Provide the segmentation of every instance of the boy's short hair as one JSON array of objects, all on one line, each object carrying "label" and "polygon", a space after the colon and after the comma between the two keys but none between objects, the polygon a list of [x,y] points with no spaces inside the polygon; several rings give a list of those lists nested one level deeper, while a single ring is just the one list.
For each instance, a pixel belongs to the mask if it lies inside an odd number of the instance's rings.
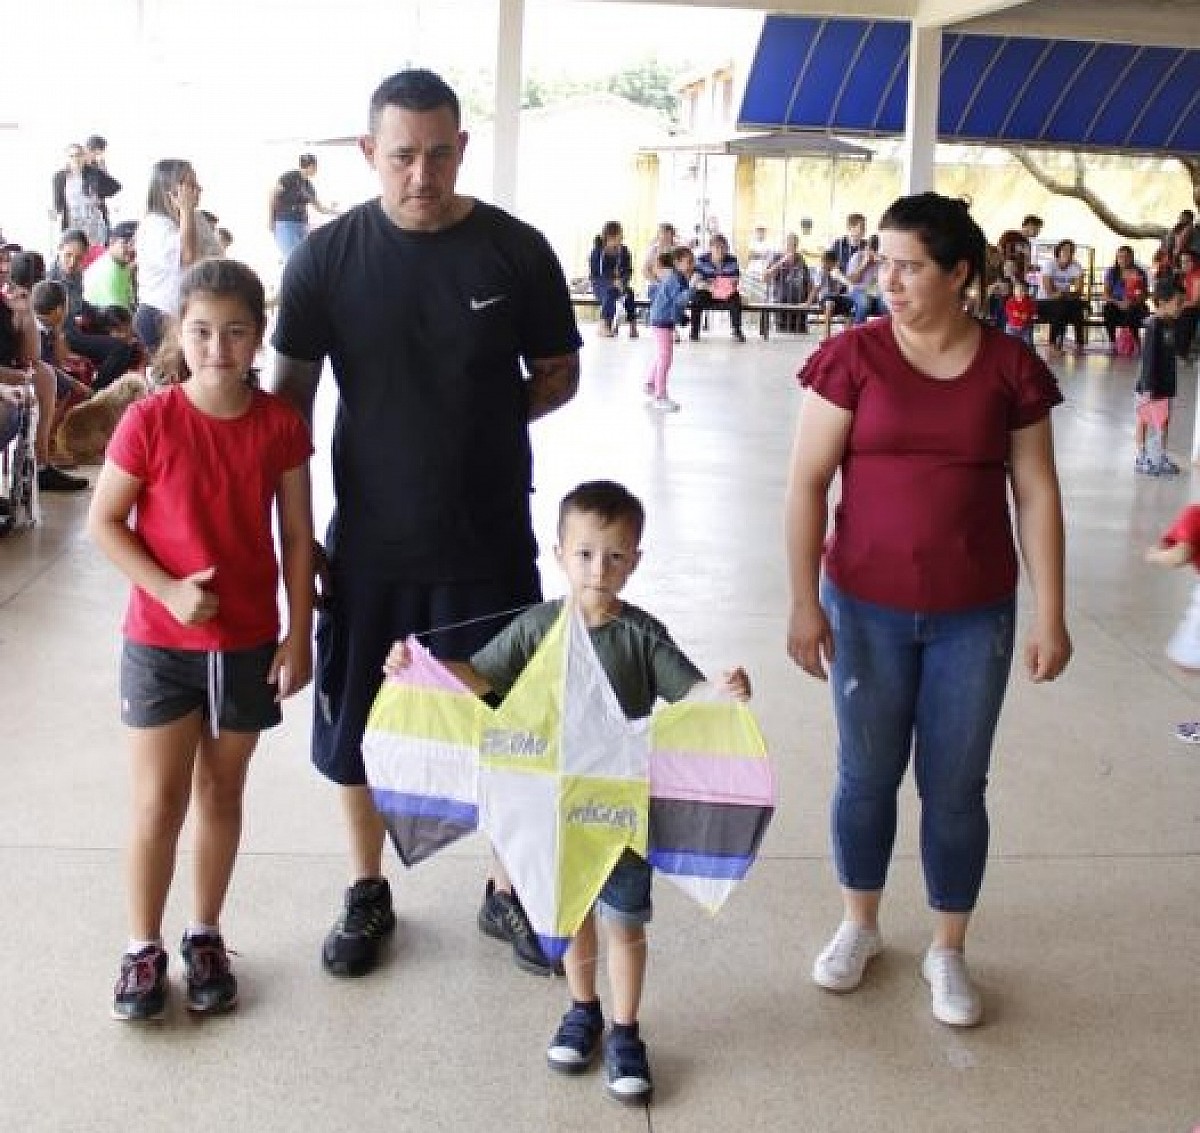
[{"label": "boy's short hair", "polygon": [[79,245],[86,251],[89,246],[89,239],[86,233],[80,229],[68,229],[61,234],[58,244],[59,248],[71,243]]},{"label": "boy's short hair", "polygon": [[636,540],[640,541],[645,521],[645,510],[640,500],[619,483],[605,480],[581,483],[562,499],[559,510],[558,533],[561,539],[567,516],[576,513],[595,515],[606,525],[616,522],[627,522],[633,530]]},{"label": "boy's short hair", "polygon": [[34,251],[22,251],[13,254],[10,261],[9,280],[13,285],[30,289],[45,277],[46,273],[45,261],[41,253]]},{"label": "boy's short hair", "polygon": [[68,301],[65,287],[59,282],[55,280],[42,280],[34,285],[30,297],[31,305],[36,315],[44,316],[62,307],[66,306]]},{"label": "boy's short hair", "polygon": [[1157,279],[1154,286],[1152,296],[1155,303],[1161,305],[1169,302],[1176,297],[1186,295],[1186,289],[1176,276],[1172,274],[1166,274]]},{"label": "boy's short hair", "polygon": [[1040,227],[1044,227],[1044,222],[1042,218],[1035,214],[1030,214],[1025,216],[1021,223],[1022,228],[1023,227],[1034,225]]}]

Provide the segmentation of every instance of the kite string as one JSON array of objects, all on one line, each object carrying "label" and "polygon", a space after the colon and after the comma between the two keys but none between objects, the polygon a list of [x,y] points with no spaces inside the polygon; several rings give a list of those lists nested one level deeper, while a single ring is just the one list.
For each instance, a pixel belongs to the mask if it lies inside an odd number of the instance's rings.
[{"label": "kite string", "polygon": [[[414,636],[425,637],[505,617],[512,617],[544,604],[544,599],[519,606],[493,612],[412,632]],[[643,637],[650,640],[651,644],[674,643],[668,634],[657,633],[629,619],[622,613],[611,620],[619,622]],[[570,598],[565,595],[561,600],[565,604],[570,604]]]}]

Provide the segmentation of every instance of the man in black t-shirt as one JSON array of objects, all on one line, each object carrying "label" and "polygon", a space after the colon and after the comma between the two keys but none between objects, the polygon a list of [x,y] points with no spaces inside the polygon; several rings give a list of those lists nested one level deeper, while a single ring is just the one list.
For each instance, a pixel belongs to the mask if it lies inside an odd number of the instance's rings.
[{"label": "man in black t-shirt", "polygon": [[314,154],[300,154],[297,169],[289,170],[280,176],[272,190],[269,213],[271,228],[281,255],[285,262],[308,234],[310,230],[309,208],[326,215],[337,215],[338,209],[320,202],[313,182],[317,171],[317,162]]},{"label": "man in black t-shirt", "polygon": [[[566,403],[577,390],[579,336],[562,268],[541,233],[494,207],[455,192],[466,140],[454,91],[429,71],[408,70],[384,80],[371,99],[370,132],[359,144],[378,178],[381,195],[313,232],[289,260],[282,281],[275,345],[275,389],[310,418],[324,359],[328,358],[340,393],[333,440],[335,509],[327,537],[328,570],[322,572],[323,606],[317,629],[312,760],[342,789],[353,867],[345,908],[323,944],[323,965],[336,976],[359,976],[371,970],[395,921],[381,860],[386,831],[365,783],[361,746],[367,713],[382,680],[381,666],[392,642],[411,633],[425,634],[434,653],[453,660],[468,657],[495,635],[513,613],[541,598],[530,510],[532,458],[528,424]],[[497,865],[478,923],[486,934],[511,941],[518,965],[541,974],[550,972],[516,895]]]}]

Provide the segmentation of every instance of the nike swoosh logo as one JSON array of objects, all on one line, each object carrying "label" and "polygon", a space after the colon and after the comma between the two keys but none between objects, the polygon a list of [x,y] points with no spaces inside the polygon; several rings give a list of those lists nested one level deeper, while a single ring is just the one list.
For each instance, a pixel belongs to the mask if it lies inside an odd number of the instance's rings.
[{"label": "nike swoosh logo", "polygon": [[471,298],[470,305],[472,311],[479,311],[491,306],[504,300],[506,295],[497,295],[483,299],[479,299]]}]

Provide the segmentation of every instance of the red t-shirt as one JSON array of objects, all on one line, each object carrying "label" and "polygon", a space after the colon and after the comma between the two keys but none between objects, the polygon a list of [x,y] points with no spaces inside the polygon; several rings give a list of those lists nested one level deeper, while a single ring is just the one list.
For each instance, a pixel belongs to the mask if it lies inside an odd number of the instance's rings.
[{"label": "red t-shirt", "polygon": [[1188,505],[1177,517],[1162,539],[1163,546],[1170,547],[1182,543],[1186,544],[1193,549],[1192,562],[1194,568],[1200,572],[1200,505]]},{"label": "red t-shirt", "polygon": [[276,640],[280,626],[276,599],[279,573],[272,533],[273,506],[282,474],[306,462],[313,450],[308,428],[298,413],[280,398],[256,389],[248,411],[236,419],[216,419],[197,409],[177,385],[132,405],[123,416],[107,448],[106,458],[143,483],[136,501],[134,529],[156,561],[170,574],[182,578],[214,565],[217,573],[207,587],[217,593],[219,612],[212,620],[196,626],[181,625],[164,606],[139,587],[133,588],[123,625],[128,640],[152,646],[207,651],[245,649]]},{"label": "red t-shirt", "polygon": [[862,600],[906,611],[937,613],[966,609],[1000,601],[1016,592],[1017,564],[1007,497],[1011,432],[1039,421],[1062,399],[1055,378],[1043,362],[1019,340],[990,327],[982,327],[980,347],[966,371],[954,380],[938,380],[920,373],[904,359],[893,337],[891,320],[886,317],[827,341],[803,366],[798,380],[828,401],[854,414],[841,467],[841,498],[835,511],[834,528],[825,550],[825,571],[838,588]]},{"label": "red t-shirt", "polygon": [[1006,301],[1004,307],[1006,325],[1014,329],[1023,330],[1033,324],[1037,313],[1036,302],[1028,295],[1021,297],[1011,296]]}]

